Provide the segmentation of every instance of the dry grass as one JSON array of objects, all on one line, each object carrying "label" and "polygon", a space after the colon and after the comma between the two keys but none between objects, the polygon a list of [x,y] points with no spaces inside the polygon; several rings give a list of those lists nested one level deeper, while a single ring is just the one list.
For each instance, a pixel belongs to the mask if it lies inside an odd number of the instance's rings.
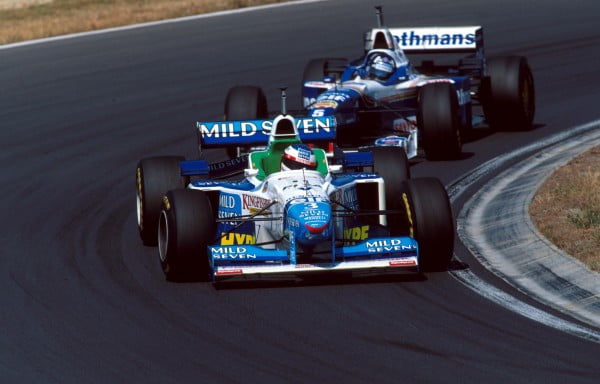
[{"label": "dry grass", "polygon": [[565,166],[558,169],[542,186],[534,198],[530,208],[531,217],[536,226],[545,237],[567,253],[577,258],[589,266],[592,270],[600,272],[600,147],[597,147],[574,159]]},{"label": "dry grass", "polygon": [[55,0],[51,1],[21,0],[0,0],[0,4],[6,9],[0,9],[0,44],[4,44],[21,41],[65,34],[170,18],[180,17],[223,10],[266,4],[286,2],[291,0]]}]

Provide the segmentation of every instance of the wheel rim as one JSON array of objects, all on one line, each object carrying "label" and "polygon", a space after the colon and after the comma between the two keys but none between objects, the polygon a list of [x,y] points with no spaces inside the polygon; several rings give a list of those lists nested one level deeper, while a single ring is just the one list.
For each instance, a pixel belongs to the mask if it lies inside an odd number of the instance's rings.
[{"label": "wheel rim", "polygon": [[158,244],[160,261],[164,263],[167,257],[167,253],[169,238],[169,229],[167,224],[167,220],[166,213],[162,211],[159,219],[158,228]]},{"label": "wheel rim", "polygon": [[136,203],[137,219],[138,228],[139,226],[141,230],[143,226],[142,217],[142,202],[139,195],[136,195]]}]

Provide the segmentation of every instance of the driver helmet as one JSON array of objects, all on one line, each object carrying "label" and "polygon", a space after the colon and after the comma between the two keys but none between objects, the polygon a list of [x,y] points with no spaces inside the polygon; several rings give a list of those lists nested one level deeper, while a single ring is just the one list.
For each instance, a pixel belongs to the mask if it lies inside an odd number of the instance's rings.
[{"label": "driver helmet", "polygon": [[389,56],[384,54],[375,54],[370,60],[368,64],[367,72],[369,77],[375,79],[385,81],[393,74],[394,70],[394,63],[393,59]]},{"label": "driver helmet", "polygon": [[285,149],[283,155],[281,162],[281,170],[285,171],[290,170],[304,169],[315,170],[317,165],[315,156],[310,147],[304,144],[292,144]]}]

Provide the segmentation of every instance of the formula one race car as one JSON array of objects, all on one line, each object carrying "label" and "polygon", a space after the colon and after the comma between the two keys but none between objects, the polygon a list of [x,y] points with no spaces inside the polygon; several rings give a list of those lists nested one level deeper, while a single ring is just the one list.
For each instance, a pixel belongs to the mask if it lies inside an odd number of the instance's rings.
[{"label": "formula one race car", "polygon": [[[379,27],[365,33],[365,56],[351,62],[345,59],[325,58],[311,60],[305,67],[302,84],[304,114],[313,117],[335,116],[337,123],[337,144],[343,147],[358,147],[366,145],[399,146],[405,148],[409,158],[415,157],[419,148],[423,149],[428,159],[453,159],[460,156],[463,142],[473,126],[481,123],[483,119],[473,114],[473,105],[480,105],[489,127],[503,129],[528,129],[532,125],[535,109],[535,97],[533,76],[526,58],[520,56],[500,57],[486,60],[483,43],[483,29],[479,26],[454,27],[384,28],[381,7],[376,7]],[[225,109],[226,118],[241,119],[265,117],[267,109],[262,90],[255,86],[239,86],[231,89],[227,97]],[[458,64],[437,65],[427,59],[418,67],[413,66],[405,54],[412,53],[431,58],[436,53],[446,60],[467,51],[470,56],[460,58]]]},{"label": "formula one race car", "polygon": [[[180,157],[157,157],[141,159],[136,168],[138,231],[145,245],[157,245],[163,271],[169,281],[194,278],[218,280],[267,275],[298,275],[339,270],[420,272],[445,269],[452,255],[455,233],[449,200],[443,185],[435,178],[410,179],[407,157],[402,148],[390,147],[336,154],[337,158],[328,159],[324,150],[301,143],[303,138],[312,141],[331,140],[336,122],[332,117],[313,117],[298,119],[284,113],[272,120],[197,122],[198,129],[213,132],[211,137],[201,137],[202,144],[224,145],[239,144],[241,139],[263,142],[267,150],[251,152],[248,156],[213,164],[200,160],[187,161]],[[244,175],[241,180],[230,180],[238,168]],[[220,179],[226,174],[229,180]]]}]

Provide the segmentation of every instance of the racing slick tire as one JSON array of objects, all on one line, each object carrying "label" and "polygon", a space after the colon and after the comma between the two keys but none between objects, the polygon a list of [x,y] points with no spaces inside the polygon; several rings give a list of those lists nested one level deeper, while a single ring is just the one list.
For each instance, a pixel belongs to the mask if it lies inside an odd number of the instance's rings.
[{"label": "racing slick tire", "polygon": [[426,157],[429,160],[448,160],[458,158],[462,152],[461,121],[460,123],[458,98],[455,90],[452,84],[448,83],[431,83],[423,86],[419,92],[418,105],[418,113],[417,120]]},{"label": "racing slick tire", "polygon": [[138,162],[136,172],[136,192],[137,223],[140,236],[144,245],[151,246],[157,246],[157,237],[158,219],[161,207],[162,197],[166,192],[172,189],[185,188],[189,182],[189,178],[181,176],[179,163],[186,159],[181,156],[162,156],[156,157],[144,158]]},{"label": "racing slick tire", "polygon": [[214,219],[212,207],[208,196],[205,192],[188,189],[181,189],[168,191],[163,197],[158,226],[158,241],[159,257],[162,269],[168,281],[208,280],[211,268],[208,253],[207,246],[213,242],[216,230],[216,223]]},{"label": "racing slick tire", "polygon": [[425,177],[408,180],[403,183],[400,197],[408,218],[409,234],[417,240],[419,247],[419,260],[422,272],[429,272],[446,270],[453,254],[455,234],[455,225],[447,192],[441,182],[436,178]]},{"label": "racing slick tire", "polygon": [[482,103],[486,120],[493,130],[527,130],[531,128],[535,113],[535,89],[533,75],[526,58],[521,56],[494,57],[487,61],[487,65],[489,77],[485,78],[481,86]]},{"label": "racing slick tire", "polygon": [[[266,97],[264,91],[260,87],[249,85],[238,85],[231,88],[226,96],[224,112],[225,120],[255,120],[268,118],[268,106]],[[234,158],[238,156],[238,147],[227,147],[227,153],[230,159]]]},{"label": "racing slick tire", "polygon": [[[397,147],[372,147],[368,149],[373,155],[373,171],[378,173],[384,180],[385,185],[386,209],[399,211],[402,207],[398,198],[402,190],[402,183],[406,180],[410,179],[410,171],[408,158],[404,149]],[[405,231],[405,226],[401,225],[406,221],[404,216],[400,214],[390,214],[387,216],[388,226],[392,235],[398,235]]]}]

